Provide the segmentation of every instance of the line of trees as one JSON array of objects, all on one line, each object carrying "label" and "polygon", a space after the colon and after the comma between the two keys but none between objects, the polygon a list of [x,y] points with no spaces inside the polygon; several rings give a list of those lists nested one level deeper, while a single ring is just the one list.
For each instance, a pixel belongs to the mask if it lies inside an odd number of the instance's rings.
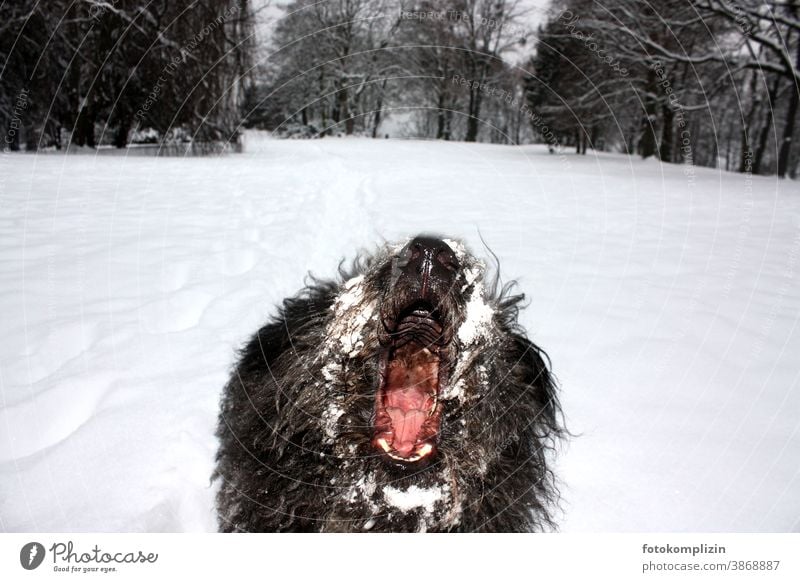
[{"label": "line of trees", "polygon": [[640,0],[617,0],[601,3],[584,0],[569,0],[553,4],[549,19],[540,27],[538,49],[529,64],[528,94],[531,106],[543,115],[564,142],[585,153],[585,148],[611,145],[628,152],[657,157],[666,162],[685,162],[737,171],[797,176],[800,151],[792,146],[798,112],[800,53],[800,3],[795,0],[663,0],[657,3]]},{"label": "line of trees", "polygon": [[[387,114],[410,120],[413,134],[447,140],[519,142],[523,134],[531,135],[529,123],[518,111],[500,100],[488,98],[487,88],[516,92],[521,97],[520,71],[507,62],[506,56],[524,47],[532,33],[522,25],[525,12],[517,0],[424,0],[400,3],[387,0],[295,0],[289,3],[272,33],[270,46],[259,74],[260,81],[248,96],[247,111],[251,124],[296,135],[322,136],[340,133],[380,136],[380,127]],[[462,77],[471,83],[457,83]]]},{"label": "line of trees", "polygon": [[515,143],[545,141],[553,150],[563,147],[606,149],[731,170],[795,177],[800,166],[800,149],[793,146],[800,104],[800,0],[583,0],[553,0],[537,33],[525,26],[532,19],[521,0],[290,0],[260,46],[255,41],[255,16],[250,0],[20,0],[0,4],[0,124],[6,128],[4,147],[15,149],[47,146],[112,144],[122,148],[131,141],[179,139],[202,143],[238,143],[241,124],[269,129],[287,136],[316,137],[347,133],[381,137],[389,131],[434,139]]},{"label": "line of trees", "polygon": [[60,147],[68,143],[92,148],[101,143],[124,147],[133,139],[156,141],[178,140],[195,144],[238,143],[241,108],[252,64],[253,38],[252,12],[248,0],[47,0],[18,0],[0,3],[0,127],[6,127],[4,146],[10,149]]},{"label": "line of trees", "polygon": [[792,146],[799,104],[800,32],[799,0],[637,0],[553,0],[537,35],[524,27],[529,18],[519,1],[449,0],[395,3],[382,0],[293,0],[275,27],[258,82],[246,98],[249,123],[298,136],[322,136],[340,133],[379,136],[386,116],[409,119],[414,127],[407,133],[428,138],[519,143],[536,139],[557,147],[612,149],[674,163],[685,162],[740,171],[796,176],[800,152]]}]

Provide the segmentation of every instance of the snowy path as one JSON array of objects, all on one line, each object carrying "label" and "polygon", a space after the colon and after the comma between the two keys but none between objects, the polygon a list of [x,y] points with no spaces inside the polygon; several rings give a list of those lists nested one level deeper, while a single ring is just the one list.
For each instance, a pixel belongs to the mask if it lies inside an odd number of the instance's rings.
[{"label": "snowy path", "polygon": [[749,191],[744,176],[701,169],[686,177],[683,168],[611,155],[559,158],[541,148],[382,140],[272,141],[251,133],[247,154],[216,159],[171,159],[41,155],[0,155],[0,531],[171,531],[213,529],[211,475],[217,400],[237,346],[264,321],[276,302],[300,288],[306,271],[332,276],[340,259],[381,241],[428,230],[463,238],[482,255],[479,232],[500,258],[504,277],[517,278],[532,302],[522,318],[532,337],[549,352],[563,389],[563,403],[576,438],[560,458],[565,500],[564,531],[800,531],[800,185],[755,177]]}]

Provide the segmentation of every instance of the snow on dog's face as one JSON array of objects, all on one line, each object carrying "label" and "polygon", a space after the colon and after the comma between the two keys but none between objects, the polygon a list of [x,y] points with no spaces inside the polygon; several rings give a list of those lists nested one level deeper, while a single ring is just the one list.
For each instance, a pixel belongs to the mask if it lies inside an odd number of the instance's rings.
[{"label": "snow on dog's face", "polygon": [[373,446],[395,461],[414,462],[434,456],[441,418],[438,401],[442,386],[447,385],[455,352],[453,327],[462,321],[461,298],[454,288],[462,274],[457,256],[450,246],[439,240],[427,237],[416,237],[391,262],[391,277],[380,307],[380,323],[378,333],[381,349],[375,405]]},{"label": "snow on dog's face", "polygon": [[[350,279],[332,306],[333,318],[327,330],[328,344],[321,356],[329,361],[322,371],[325,378],[331,381],[344,370],[342,360],[365,358],[373,360],[371,384],[374,391],[369,440],[374,452],[391,464],[424,464],[434,459],[443,436],[451,431],[443,430],[442,424],[460,404],[480,396],[479,389],[467,395],[463,376],[471,359],[470,347],[479,342],[486,346],[492,322],[493,309],[483,298],[483,265],[467,253],[461,243],[420,235],[401,247],[392,247],[367,274]],[[343,414],[348,387],[343,385],[344,391],[330,406],[325,415],[329,436],[335,439],[337,422]],[[475,388],[486,388],[486,382],[472,382]]]}]

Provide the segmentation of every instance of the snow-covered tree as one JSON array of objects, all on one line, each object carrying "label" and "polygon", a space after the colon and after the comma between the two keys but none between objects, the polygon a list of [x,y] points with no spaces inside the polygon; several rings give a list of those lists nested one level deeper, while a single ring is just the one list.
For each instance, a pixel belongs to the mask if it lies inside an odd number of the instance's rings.
[{"label": "snow-covered tree", "polygon": [[215,141],[237,141],[243,83],[246,79],[252,47],[251,9],[249,0],[216,0],[212,2],[152,0],[54,0],[46,2],[24,0],[0,5],[0,19],[5,33],[0,36],[0,52],[4,63],[0,88],[0,117],[8,119],[8,106],[23,89],[30,96],[25,118],[25,138],[29,148],[66,143],[94,147],[98,142],[126,146],[132,129],[138,126],[150,126],[165,135],[176,127],[199,143]]}]

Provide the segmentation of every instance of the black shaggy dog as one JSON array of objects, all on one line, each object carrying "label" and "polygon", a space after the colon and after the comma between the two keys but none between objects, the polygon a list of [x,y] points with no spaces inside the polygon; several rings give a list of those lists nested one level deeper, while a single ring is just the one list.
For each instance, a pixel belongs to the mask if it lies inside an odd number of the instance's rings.
[{"label": "black shaggy dog", "polygon": [[516,321],[521,297],[484,288],[484,266],[457,241],[421,236],[357,262],[353,273],[342,275],[342,282],[316,282],[285,302],[278,316],[260,330],[241,352],[241,358],[223,394],[218,432],[220,442],[215,477],[221,481],[217,501],[221,531],[285,532],[294,531],[405,531],[522,532],[554,527],[550,510],[558,499],[553,476],[545,460],[564,430],[554,384],[539,348],[528,340]]}]

